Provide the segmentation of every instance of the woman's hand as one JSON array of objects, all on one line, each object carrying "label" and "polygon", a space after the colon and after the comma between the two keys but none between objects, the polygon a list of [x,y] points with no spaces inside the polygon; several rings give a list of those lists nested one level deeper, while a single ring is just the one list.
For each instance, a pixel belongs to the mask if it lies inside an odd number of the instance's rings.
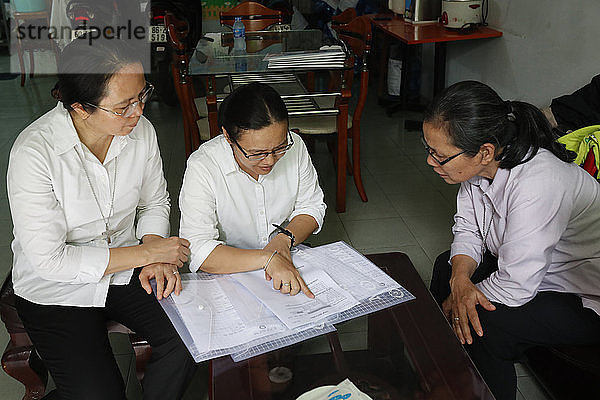
[{"label": "woman's hand", "polygon": [[265,271],[265,279],[273,281],[273,288],[285,294],[289,294],[293,296],[302,291],[307,297],[311,298],[315,297],[308,287],[291,261],[285,257],[279,254],[275,254],[270,261]]},{"label": "woman's hand", "polygon": [[182,267],[184,262],[188,261],[190,253],[189,247],[190,243],[185,239],[177,237],[170,237],[168,238],[153,238],[153,240],[148,241],[144,240],[144,242],[141,246],[145,251],[148,262],[147,264],[162,263],[174,265],[178,267]]},{"label": "woman's hand", "polygon": [[179,295],[182,289],[181,278],[176,265],[157,263],[144,266],[139,274],[139,278],[141,285],[149,295],[153,292],[150,283],[150,279],[156,279],[157,289],[157,299],[160,300],[169,296],[173,292],[177,295]]},{"label": "woman's hand", "polygon": [[290,249],[290,243],[291,241],[289,237],[283,234],[276,234],[271,240],[263,249],[272,253],[276,251],[282,256],[287,259],[291,264],[292,261]]},{"label": "woman's hand", "polygon": [[442,303],[442,310],[450,322],[461,344],[472,344],[472,339],[469,324],[470,323],[479,336],[483,336],[483,331],[478,316],[476,305],[480,305],[489,311],[495,310],[495,307],[479,289],[473,284],[468,276],[457,276],[450,279],[451,295]]}]

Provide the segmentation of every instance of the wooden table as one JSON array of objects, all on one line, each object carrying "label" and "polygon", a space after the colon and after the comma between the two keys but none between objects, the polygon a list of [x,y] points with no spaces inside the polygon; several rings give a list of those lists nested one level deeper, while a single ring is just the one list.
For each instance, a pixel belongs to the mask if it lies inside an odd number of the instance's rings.
[{"label": "wooden table", "polygon": [[[368,346],[366,350],[356,351],[343,351],[335,333],[328,335],[331,351],[323,354],[299,355],[293,346],[262,355],[237,363],[227,356],[212,360],[210,364],[211,387],[209,395],[211,400],[248,399],[272,400],[296,399],[298,395],[318,386],[336,384],[349,377],[359,388],[375,399],[412,399],[418,396],[423,399],[455,400],[493,399],[493,396],[455,336],[448,323],[407,256],[402,253],[386,253],[367,256],[371,260],[412,293],[417,299],[368,315]],[[294,373],[294,378],[286,383],[275,383],[269,377],[269,371],[273,366],[283,364]]]},{"label": "wooden table", "polygon": [[[460,31],[448,29],[439,23],[413,24],[396,15],[386,14],[373,14],[369,16],[374,26],[384,35],[379,35],[377,40],[384,40],[381,50],[379,64],[379,71],[378,94],[381,99],[384,92],[387,73],[387,65],[389,53],[389,45],[392,40],[397,40],[406,45],[411,45],[427,43],[434,43],[434,95],[438,93],[445,87],[446,53],[447,43],[451,42],[487,38],[502,37],[502,32],[485,26],[479,26],[471,30]],[[406,104],[406,93],[408,52],[403,50],[403,63],[400,94],[402,105]]]}]

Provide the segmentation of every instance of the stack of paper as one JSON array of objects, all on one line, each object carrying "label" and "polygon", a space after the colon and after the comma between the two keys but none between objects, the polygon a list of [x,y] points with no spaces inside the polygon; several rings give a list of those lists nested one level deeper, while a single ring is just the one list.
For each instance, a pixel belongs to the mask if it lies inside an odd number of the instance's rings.
[{"label": "stack of paper", "polygon": [[318,68],[341,68],[344,66],[346,55],[341,46],[322,46],[319,50],[307,51],[288,52],[284,53],[267,55],[263,60],[268,62],[268,68],[276,69],[287,68],[299,68],[303,67]]},{"label": "stack of paper", "polygon": [[300,293],[295,296],[285,295],[273,289],[271,281],[265,281],[263,270],[228,275],[182,274],[183,290],[179,296],[172,295],[160,302],[194,358],[198,362],[228,354],[238,361],[335,330],[333,324],[347,320],[415,298],[370,261],[343,242],[313,248],[303,247],[293,255],[294,264],[315,296],[313,300]]}]

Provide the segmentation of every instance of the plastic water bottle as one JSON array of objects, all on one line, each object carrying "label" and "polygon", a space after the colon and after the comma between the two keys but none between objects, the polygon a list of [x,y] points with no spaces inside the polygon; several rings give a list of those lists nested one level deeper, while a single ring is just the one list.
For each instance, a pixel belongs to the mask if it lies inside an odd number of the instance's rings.
[{"label": "plastic water bottle", "polygon": [[242,21],[241,22],[241,17],[236,17],[233,25],[234,45],[233,49],[235,54],[245,53],[246,49],[245,34],[245,27]]}]

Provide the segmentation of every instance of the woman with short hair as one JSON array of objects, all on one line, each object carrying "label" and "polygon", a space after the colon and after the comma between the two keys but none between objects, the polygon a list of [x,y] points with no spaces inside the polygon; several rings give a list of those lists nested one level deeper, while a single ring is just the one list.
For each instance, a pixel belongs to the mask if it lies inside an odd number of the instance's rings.
[{"label": "woman with short hair", "polygon": [[300,291],[313,298],[312,293],[291,261],[291,248],[305,240],[310,234],[319,230],[322,224],[326,208],[317,175],[305,145],[300,136],[288,130],[288,114],[284,102],[276,91],[266,84],[254,83],[236,88],[223,102],[219,109],[219,126],[222,134],[201,145],[189,158],[179,199],[181,214],[180,235],[191,242],[190,270],[201,270],[212,273],[233,273],[261,269],[265,269],[265,279],[273,279],[273,288],[287,294],[295,295]]},{"label": "woman with short hair", "polygon": [[55,382],[59,399],[126,399],[125,386],[111,349],[106,328],[107,319],[120,322],[148,341],[152,348],[152,355],[143,380],[144,399],[180,399],[195,368],[195,363],[162,308],[152,294],[149,279],[156,278],[158,299],[182,290],[178,270],[189,257],[189,241],[169,236],[169,202],[156,135],[152,124],[141,115],[154,87],[145,81],[143,67],[134,51],[116,39],[106,43],[76,40],[64,49],[58,65],[58,81],[52,94],[60,101],[56,107],[35,121],[21,132],[11,150],[7,175],[8,191],[15,238],[12,245],[14,255],[12,275],[17,311],[34,346]]},{"label": "woman with short hair", "polygon": [[451,323],[457,336],[468,352],[497,399],[516,399],[516,375],[513,363],[520,358],[525,350],[532,346],[562,344],[587,345],[600,344],[600,184],[572,161],[575,155],[555,140],[549,123],[536,107],[520,101],[503,101],[493,89],[479,82],[467,81],[449,86],[433,101],[425,115],[423,126],[424,144],[428,153],[427,162],[448,184],[460,183],[451,250],[436,259],[431,285],[431,291]]}]

